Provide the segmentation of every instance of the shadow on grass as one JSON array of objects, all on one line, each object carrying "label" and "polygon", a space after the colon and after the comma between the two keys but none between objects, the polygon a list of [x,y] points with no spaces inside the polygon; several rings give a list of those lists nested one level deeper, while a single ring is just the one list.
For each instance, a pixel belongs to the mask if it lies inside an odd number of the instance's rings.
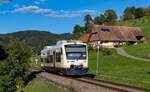
[{"label": "shadow on grass", "polygon": [[94,74],[86,74],[85,77],[94,78],[95,78],[96,75]]},{"label": "shadow on grass", "polygon": [[95,78],[96,75],[92,74],[86,74],[84,75],[63,75],[66,77],[79,78],[86,77],[91,78]]},{"label": "shadow on grass", "polygon": [[146,72],[149,74],[150,74],[150,72]]}]

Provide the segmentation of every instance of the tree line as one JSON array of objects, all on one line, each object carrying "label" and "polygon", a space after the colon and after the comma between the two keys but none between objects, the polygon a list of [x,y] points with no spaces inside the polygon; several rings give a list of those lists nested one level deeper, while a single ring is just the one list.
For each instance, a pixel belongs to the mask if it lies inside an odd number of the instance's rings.
[{"label": "tree line", "polygon": [[140,8],[132,7],[128,7],[124,10],[123,19],[124,20],[137,19],[141,18],[145,16],[150,16],[150,7],[144,8],[138,7]]},{"label": "tree line", "polygon": [[[115,25],[116,21],[118,21],[119,20],[117,15],[115,11],[113,9],[110,9],[106,10],[103,14],[99,14],[99,15],[93,18],[92,19],[91,15],[87,14],[89,15],[84,16],[84,26],[82,26],[78,25],[78,24],[74,26],[73,33],[73,37],[71,38],[76,39],[78,39],[85,33],[91,32],[92,28],[92,27],[94,24],[101,25]],[[150,16],[150,7],[143,8],[139,7],[138,8],[134,7],[128,7],[124,10],[123,15],[124,16],[121,16],[120,20],[123,21],[134,19],[138,19],[143,17],[146,16]]]}]

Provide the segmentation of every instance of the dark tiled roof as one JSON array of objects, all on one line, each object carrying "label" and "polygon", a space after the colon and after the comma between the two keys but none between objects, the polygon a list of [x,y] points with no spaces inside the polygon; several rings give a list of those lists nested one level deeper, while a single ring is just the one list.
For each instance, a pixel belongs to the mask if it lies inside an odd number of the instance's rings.
[{"label": "dark tiled roof", "polygon": [[105,41],[137,41],[137,40],[136,36],[140,36],[144,37],[144,33],[140,30],[141,29],[137,27],[133,27],[117,26],[108,26],[98,25],[94,25],[94,26],[91,33],[90,41],[98,41],[96,40]]}]

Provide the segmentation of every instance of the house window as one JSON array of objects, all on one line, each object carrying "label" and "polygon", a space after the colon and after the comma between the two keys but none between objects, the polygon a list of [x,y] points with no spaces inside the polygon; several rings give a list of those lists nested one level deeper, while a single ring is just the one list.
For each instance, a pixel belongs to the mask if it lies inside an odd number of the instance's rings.
[{"label": "house window", "polygon": [[136,36],[137,41],[138,40],[140,40],[144,37],[142,36]]}]

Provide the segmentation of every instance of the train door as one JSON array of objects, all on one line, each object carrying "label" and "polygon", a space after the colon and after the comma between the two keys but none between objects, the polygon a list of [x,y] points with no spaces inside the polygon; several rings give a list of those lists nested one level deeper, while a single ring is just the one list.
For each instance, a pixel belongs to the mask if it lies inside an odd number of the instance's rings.
[{"label": "train door", "polygon": [[59,72],[61,68],[61,57],[62,57],[61,53],[61,49],[57,49],[55,52],[55,71]]},{"label": "train door", "polygon": [[56,67],[55,64],[55,59],[56,61],[55,56],[55,51],[53,51],[53,70],[54,72]]}]

